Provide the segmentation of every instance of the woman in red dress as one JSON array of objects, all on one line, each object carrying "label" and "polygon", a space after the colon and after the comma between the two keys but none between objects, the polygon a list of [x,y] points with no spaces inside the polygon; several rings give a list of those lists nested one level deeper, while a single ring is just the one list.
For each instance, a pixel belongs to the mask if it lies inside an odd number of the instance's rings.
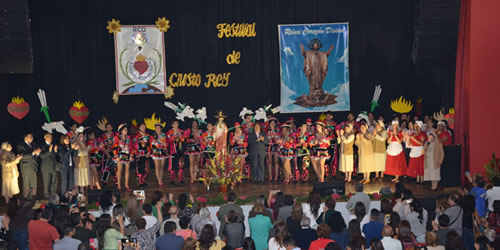
[{"label": "woman in red dress", "polygon": [[439,121],[437,125],[437,128],[436,133],[443,146],[447,146],[452,144],[452,135],[450,131],[448,130],[447,129],[446,122],[444,121]]},{"label": "woman in red dress", "polygon": [[399,176],[404,175],[405,171],[407,167],[406,159],[404,154],[402,145],[403,135],[402,131],[400,131],[399,126],[399,122],[395,120],[392,123],[392,130],[388,130],[388,142],[387,155],[385,175],[392,175],[396,177],[391,181],[395,182],[399,182]]},{"label": "woman in red dress", "polygon": [[416,121],[413,126],[414,130],[408,135],[406,140],[407,148],[412,148],[409,155],[410,159],[408,169],[407,167],[406,175],[410,177],[415,178],[417,183],[423,183],[424,165],[425,157],[423,153],[423,145],[427,139],[425,133],[421,130],[423,126],[423,121]]}]

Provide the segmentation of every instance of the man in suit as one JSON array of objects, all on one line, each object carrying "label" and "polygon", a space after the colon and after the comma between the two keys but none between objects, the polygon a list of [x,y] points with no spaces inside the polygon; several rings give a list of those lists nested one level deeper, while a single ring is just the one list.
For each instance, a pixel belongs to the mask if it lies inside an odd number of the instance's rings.
[{"label": "man in suit", "polygon": [[228,203],[220,207],[217,216],[221,224],[219,228],[219,234],[220,238],[224,240],[226,237],[223,233],[224,228],[227,221],[226,222],[226,217],[227,217],[230,211],[234,211],[238,217],[238,222],[244,222],[245,217],[242,209],[239,205],[235,204],[236,199],[237,197],[236,193],[232,192],[229,192],[227,198]]},{"label": "man in suit", "polygon": [[17,146],[17,153],[22,156],[19,166],[23,181],[23,193],[24,197],[29,198],[32,196],[36,195],[37,182],[36,175],[38,166],[36,158],[40,153],[41,149],[36,147],[33,142],[33,133],[26,133],[24,137],[24,141]]},{"label": "man in suit", "polygon": [[261,124],[257,121],[254,125],[253,131],[249,132],[248,135],[249,154],[251,161],[252,171],[252,175],[254,182],[264,182],[264,166],[266,150],[265,146],[269,142],[265,134],[261,129]]},{"label": "man in suit", "polygon": [[56,145],[52,144],[53,140],[53,135],[50,133],[45,133],[44,138],[45,142],[40,147],[41,151],[40,155],[41,163],[40,163],[43,181],[44,187],[44,195],[47,199],[50,193],[57,193],[57,188],[58,178],[56,170],[56,154],[58,149]]}]

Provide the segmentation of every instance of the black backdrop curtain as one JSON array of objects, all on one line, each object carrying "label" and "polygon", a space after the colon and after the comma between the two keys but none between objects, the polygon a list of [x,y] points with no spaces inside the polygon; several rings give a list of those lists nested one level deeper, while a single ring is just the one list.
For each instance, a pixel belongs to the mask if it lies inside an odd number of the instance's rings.
[{"label": "black backdrop curtain", "polygon": [[[390,118],[389,101],[402,95],[414,101],[418,97],[425,97],[424,111],[435,112],[444,104],[433,96],[453,95],[436,89],[428,99],[430,91],[421,87],[413,81],[414,67],[411,61],[412,30],[414,1],[388,0],[383,1],[361,0],[288,0],[272,1],[268,0],[160,1],[144,0],[140,1],[120,0],[105,1],[29,0],[35,62],[34,75],[0,75],[2,89],[0,99],[5,106],[13,96],[21,95],[31,104],[31,110],[27,117],[20,121],[7,114],[6,108],[0,109],[2,120],[0,138],[18,141],[24,131],[30,130],[41,136],[40,125],[45,122],[36,93],[37,89],[45,89],[52,120],[70,122],[68,110],[74,101],[81,100],[89,107],[91,115],[83,125],[95,127],[97,119],[104,115],[115,125],[136,118],[140,121],[154,112],[165,120],[170,121],[174,118],[174,112],[163,106],[164,99],[163,95],[121,96],[118,105],[112,102],[112,94],[115,89],[115,70],[113,37],[106,29],[107,22],[113,18],[120,20],[122,24],[153,24],[157,18],[165,16],[170,22],[171,27],[166,34],[166,57],[167,77],[173,72],[201,74],[231,72],[229,86],[225,88],[176,88],[172,102],[184,102],[195,108],[206,106],[210,117],[220,108],[228,114],[229,123],[237,121],[239,112],[244,105],[254,110],[267,104],[279,105],[280,84],[278,36],[277,24],[349,22],[350,34],[350,83],[351,111],[356,112],[368,109],[375,85],[382,84],[383,91],[376,112]],[[216,24],[237,22],[256,23],[256,38],[217,38]],[[234,50],[241,52],[241,63],[237,65],[227,65],[225,57]],[[310,117],[316,120],[317,114],[295,114],[298,121]],[[346,112],[336,114],[336,120],[344,120]],[[293,114],[282,114],[278,117],[285,120]]]}]

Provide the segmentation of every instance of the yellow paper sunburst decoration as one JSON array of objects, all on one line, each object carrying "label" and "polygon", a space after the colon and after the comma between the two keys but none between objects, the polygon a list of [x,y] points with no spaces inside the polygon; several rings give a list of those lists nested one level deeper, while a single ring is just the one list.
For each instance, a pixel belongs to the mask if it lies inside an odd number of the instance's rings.
[{"label": "yellow paper sunburst decoration", "polygon": [[174,95],[174,88],[170,86],[169,85],[166,89],[164,96],[165,96],[165,99],[171,99]]},{"label": "yellow paper sunburst decoration", "polygon": [[119,99],[119,95],[117,91],[114,91],[112,98],[113,102],[116,104],[118,104]]},{"label": "yellow paper sunburst decoration", "polygon": [[161,118],[157,117],[159,118],[154,117],[157,115],[154,112],[151,117],[152,118],[144,118],[144,122],[146,126],[146,128],[151,130],[155,130],[155,125],[159,123],[164,127],[166,126],[166,122],[161,123]]},{"label": "yellow paper sunburst decoration", "polygon": [[392,100],[390,106],[392,110],[398,113],[405,114],[403,113],[408,113],[413,109],[413,105],[410,100],[405,100],[402,96],[398,99],[394,100]]},{"label": "yellow paper sunburst decoration", "polygon": [[109,33],[111,34],[112,33],[114,34],[121,31],[121,25],[119,20],[115,20],[114,18],[110,21],[108,21],[108,24],[106,28],[107,28]]},{"label": "yellow paper sunburst decoration", "polygon": [[170,27],[169,22],[171,21],[169,20],[168,20],[164,17],[160,18],[160,16],[156,22],[155,21],[156,27],[156,28],[160,30],[162,32],[167,32]]},{"label": "yellow paper sunburst decoration", "polygon": [[75,107],[79,109],[82,109],[80,108],[85,107],[84,103],[80,101],[76,101],[73,103],[73,107]]}]

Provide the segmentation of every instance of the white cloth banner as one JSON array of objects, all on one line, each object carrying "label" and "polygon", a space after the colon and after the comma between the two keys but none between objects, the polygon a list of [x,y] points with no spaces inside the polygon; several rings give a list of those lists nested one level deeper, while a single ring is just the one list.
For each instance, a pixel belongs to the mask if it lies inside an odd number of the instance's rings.
[{"label": "white cloth banner", "polygon": [[121,31],[115,34],[115,52],[116,74],[116,90],[121,95],[148,94],[164,94],[166,89],[166,71],[165,62],[164,33],[159,30],[153,25],[121,25]]}]

